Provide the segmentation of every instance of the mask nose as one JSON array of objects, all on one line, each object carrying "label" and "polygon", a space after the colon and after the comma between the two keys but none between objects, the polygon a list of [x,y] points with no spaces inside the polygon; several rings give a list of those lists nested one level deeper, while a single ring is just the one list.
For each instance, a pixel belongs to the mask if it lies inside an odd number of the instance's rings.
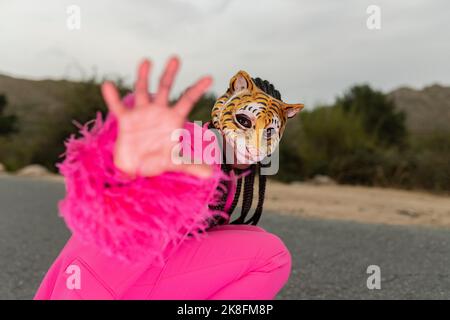
[{"label": "mask nose", "polygon": [[250,151],[255,154],[256,154],[260,151],[263,146],[264,140],[264,136],[265,120],[261,118],[255,120],[253,129],[251,142],[249,146],[249,151]]}]

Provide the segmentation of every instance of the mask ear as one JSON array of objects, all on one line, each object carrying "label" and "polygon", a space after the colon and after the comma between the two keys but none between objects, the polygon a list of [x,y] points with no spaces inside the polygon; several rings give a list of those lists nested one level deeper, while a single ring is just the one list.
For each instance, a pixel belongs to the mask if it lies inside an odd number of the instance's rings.
[{"label": "mask ear", "polygon": [[285,104],[287,103],[283,104],[283,108],[286,113],[288,118],[291,118],[295,116],[298,112],[304,108],[304,105],[302,104]]},{"label": "mask ear", "polygon": [[241,70],[230,80],[229,87],[229,91],[233,94],[240,91],[244,90],[248,90],[252,91],[255,86],[250,76],[247,72]]}]

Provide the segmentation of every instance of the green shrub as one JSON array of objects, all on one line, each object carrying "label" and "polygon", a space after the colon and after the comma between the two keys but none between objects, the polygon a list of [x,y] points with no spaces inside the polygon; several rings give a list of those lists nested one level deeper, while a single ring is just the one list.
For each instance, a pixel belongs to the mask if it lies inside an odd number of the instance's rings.
[{"label": "green shrub", "polygon": [[[65,149],[64,142],[70,135],[78,133],[79,129],[75,124],[83,124],[95,118],[97,113],[101,112],[104,117],[107,112],[107,108],[102,97],[100,87],[100,82],[94,76],[88,80],[76,83],[64,93],[64,107],[62,112],[46,119],[42,119],[41,135],[36,144],[37,146],[30,162],[37,163],[46,166],[49,170],[56,171],[56,163],[61,161],[60,157],[63,153]],[[115,81],[122,96],[128,91],[120,79]]]},{"label": "green shrub", "polygon": [[[381,93],[363,85],[352,87],[331,106],[302,111],[297,117],[289,120],[279,148],[280,162],[279,172],[274,178],[285,181],[306,180],[318,174],[328,175],[340,183],[371,185],[450,192],[450,132],[437,132],[425,135],[415,135],[406,131],[404,121],[404,114],[396,111],[394,105]],[[54,114],[36,115],[35,120],[32,124],[10,118],[6,120],[7,126],[1,120],[7,118],[1,113],[7,101],[0,96],[0,132],[8,130],[8,135],[0,136],[0,162],[4,163],[9,170],[15,170],[31,163],[43,164],[51,170],[56,171],[55,163],[60,161],[59,157],[64,151],[64,140],[79,130],[72,122],[84,123],[94,118],[98,110],[105,114],[107,110],[100,92],[100,82],[91,77],[91,79],[65,87],[63,108]],[[210,121],[210,111],[216,99],[215,95],[209,94],[200,99],[189,116],[190,120]],[[15,129],[21,130],[18,134],[8,129],[9,123],[14,123]],[[124,94],[128,89],[120,85],[121,94]],[[37,109],[30,105],[29,110]]]},{"label": "green shrub", "polygon": [[450,131],[443,131],[441,132],[435,132],[424,135],[415,135],[411,137],[411,147],[409,151],[409,157],[413,159],[412,161],[414,165],[414,173],[411,179],[412,186],[419,187],[423,189],[442,191],[450,191]]},{"label": "green shrub", "polygon": [[280,146],[280,165],[279,178],[284,181],[301,180],[309,179],[318,174],[328,175],[340,182],[347,183],[372,184],[372,178],[375,174],[379,156],[375,139],[365,131],[360,115],[353,113],[345,112],[341,107],[320,107],[310,111],[302,111],[298,119],[290,120]]},{"label": "green shrub", "polygon": [[374,90],[368,85],[356,85],[347,90],[342,97],[337,98],[335,105],[341,107],[344,111],[361,115],[362,124],[366,132],[372,135],[377,139],[377,143],[384,146],[402,146],[407,136],[407,132],[405,122],[406,116],[403,112],[396,110],[394,103],[387,98],[382,92]]},{"label": "green shrub", "polygon": [[18,129],[18,120],[16,115],[5,115],[4,112],[8,103],[6,96],[2,94],[0,94],[0,135],[6,136],[15,133],[17,133]]}]

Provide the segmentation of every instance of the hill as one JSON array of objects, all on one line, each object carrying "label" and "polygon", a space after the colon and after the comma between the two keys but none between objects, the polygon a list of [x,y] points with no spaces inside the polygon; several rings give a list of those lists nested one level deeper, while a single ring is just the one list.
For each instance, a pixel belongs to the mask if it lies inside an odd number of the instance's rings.
[{"label": "hill", "polygon": [[12,112],[18,115],[22,122],[27,125],[33,123],[41,117],[61,111],[63,108],[66,91],[74,86],[75,82],[63,80],[29,80],[16,78],[4,75],[0,75],[0,94],[5,94],[7,98],[8,102],[7,112]]},{"label": "hill", "polygon": [[424,88],[420,90],[404,87],[392,91],[388,95],[394,102],[397,108],[405,112],[407,116],[407,125],[410,131],[416,133],[426,133],[437,130],[450,130],[450,87],[447,87],[435,84]]},{"label": "hill", "polygon": [[[9,102],[8,111],[16,113],[21,119],[25,126],[31,126],[42,117],[61,112],[64,107],[64,96],[68,90],[74,87],[78,83],[65,80],[29,80],[0,75],[0,94],[6,94]],[[418,133],[425,133],[436,130],[450,129],[450,87],[435,84],[418,90],[407,87],[402,87],[392,91],[388,95],[394,102],[399,110],[405,111],[407,117],[407,126],[410,131]]]}]

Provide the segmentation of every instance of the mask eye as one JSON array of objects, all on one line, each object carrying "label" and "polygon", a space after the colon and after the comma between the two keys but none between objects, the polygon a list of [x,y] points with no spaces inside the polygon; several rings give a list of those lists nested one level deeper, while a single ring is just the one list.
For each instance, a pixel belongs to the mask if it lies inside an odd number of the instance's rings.
[{"label": "mask eye", "polygon": [[237,115],[236,116],[236,121],[244,128],[251,128],[252,126],[252,122],[249,117],[244,114],[239,114]]},{"label": "mask eye", "polygon": [[267,139],[271,138],[275,133],[275,128],[271,127],[267,128],[266,128],[264,132],[264,137]]}]

